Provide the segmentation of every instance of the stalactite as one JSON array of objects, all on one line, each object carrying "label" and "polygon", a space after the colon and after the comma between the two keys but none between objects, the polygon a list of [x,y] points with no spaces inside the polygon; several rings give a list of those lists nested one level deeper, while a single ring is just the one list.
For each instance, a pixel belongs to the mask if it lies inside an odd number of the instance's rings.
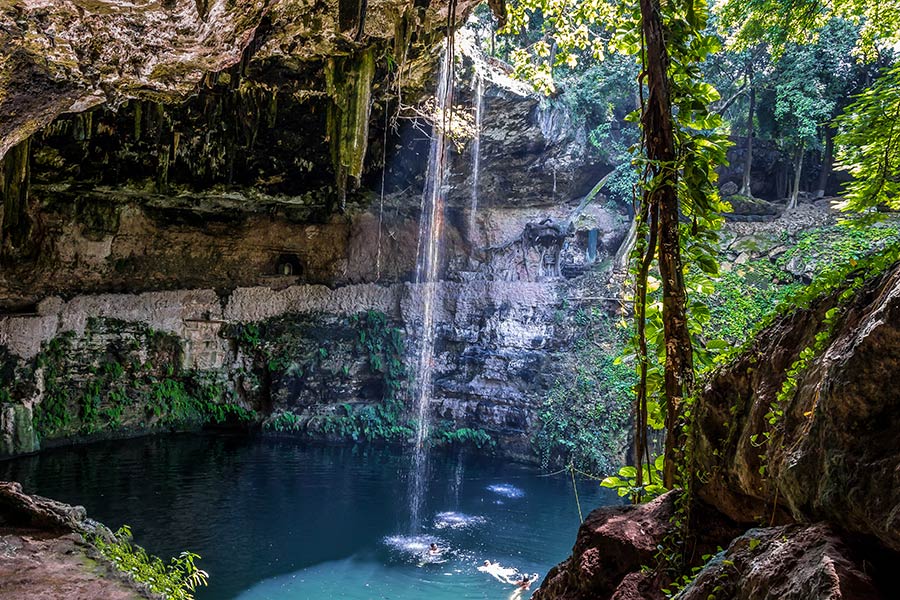
[{"label": "stalactite", "polygon": [[158,146],[158,160],[157,183],[157,193],[164,194],[168,192],[168,172],[169,168],[171,147],[167,144]]},{"label": "stalactite", "polygon": [[270,129],[274,127],[276,122],[277,114],[277,109],[278,105],[277,100],[277,89],[271,93],[268,105],[267,116],[267,125]]},{"label": "stalactite", "polygon": [[0,225],[0,256],[5,257],[24,250],[31,236],[33,224],[29,211],[30,161],[30,139],[26,139],[8,151],[0,164]]},{"label": "stalactite", "polygon": [[338,195],[343,209],[349,185],[356,187],[362,174],[367,145],[371,99],[371,90],[375,67],[374,48],[369,48],[354,56],[334,57],[329,58],[325,67],[327,90],[331,100],[327,115],[327,129],[335,172]]},{"label": "stalactite", "polygon": [[205,22],[207,19],[208,13],[209,11],[208,0],[195,0],[196,9],[201,20]]},{"label": "stalactite", "polygon": [[141,135],[142,117],[142,105],[141,101],[134,101],[134,137],[136,142],[140,140]]}]

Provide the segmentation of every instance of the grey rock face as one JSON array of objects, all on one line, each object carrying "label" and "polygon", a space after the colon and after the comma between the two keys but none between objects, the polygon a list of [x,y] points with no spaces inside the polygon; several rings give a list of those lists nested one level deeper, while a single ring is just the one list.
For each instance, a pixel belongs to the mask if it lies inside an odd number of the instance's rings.
[{"label": "grey rock face", "polygon": [[900,364],[900,267],[896,267],[863,288],[838,315],[836,329],[824,349],[797,378],[797,388],[779,409],[784,411],[771,442],[760,447],[759,436],[767,427],[765,415],[781,390],[787,372],[802,351],[812,345],[827,311],[835,305],[835,297],[780,319],[757,339],[753,349],[710,379],[698,407],[698,455],[710,477],[698,490],[701,497],[735,520],[747,521],[758,515],[775,515],[777,519],[807,521],[827,520],[850,532],[872,536],[887,548],[900,551],[900,521],[897,516],[900,505],[900,451],[897,446],[900,416],[889,381]]},{"label": "grey rock face", "polygon": [[33,413],[30,405],[9,403],[0,406],[0,456],[9,455],[27,454],[39,450],[39,443],[33,427]]},{"label": "grey rock face", "polygon": [[833,528],[823,523],[806,526],[793,526],[753,529],[733,541],[727,549],[712,559],[698,574],[685,590],[674,597],[678,600],[707,600],[710,596],[723,598],[773,600],[805,600],[813,598],[824,600],[877,600],[884,597],[852,551]]}]

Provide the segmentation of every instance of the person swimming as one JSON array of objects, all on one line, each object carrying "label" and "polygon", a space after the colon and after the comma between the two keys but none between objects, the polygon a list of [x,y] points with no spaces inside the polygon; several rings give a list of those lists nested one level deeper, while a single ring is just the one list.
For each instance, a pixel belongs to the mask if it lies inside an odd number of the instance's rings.
[{"label": "person swimming", "polygon": [[532,577],[528,574],[523,574],[521,579],[516,583],[516,587],[524,591],[529,589],[533,581]]},{"label": "person swimming", "polygon": [[520,579],[513,579],[519,575],[518,570],[514,568],[503,567],[497,562],[492,562],[489,560],[485,560],[483,564],[476,569],[480,571],[489,574],[502,583],[513,585],[517,584]]},{"label": "person swimming", "polygon": [[430,555],[440,555],[441,551],[439,547],[438,547],[436,543],[432,542],[429,547],[429,551],[428,551]]}]

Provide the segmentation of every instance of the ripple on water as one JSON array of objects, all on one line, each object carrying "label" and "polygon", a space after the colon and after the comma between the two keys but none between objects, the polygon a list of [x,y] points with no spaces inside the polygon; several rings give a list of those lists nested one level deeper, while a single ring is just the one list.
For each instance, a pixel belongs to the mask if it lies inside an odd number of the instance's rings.
[{"label": "ripple on water", "polygon": [[432,543],[440,545],[441,541],[438,537],[425,534],[420,535],[400,535],[388,536],[384,538],[383,542],[392,549],[403,554],[418,555],[428,551]]},{"label": "ripple on water", "polygon": [[[421,535],[400,535],[388,536],[383,539],[384,544],[401,556],[405,560],[413,560],[421,564],[430,563],[441,563],[445,561],[446,545],[440,538],[431,535],[423,534]],[[429,552],[431,543],[437,544],[443,550],[438,554],[432,554]]]},{"label": "ripple on water", "polygon": [[491,484],[493,485],[488,485],[486,489],[492,492],[507,498],[522,498],[525,494],[522,489],[510,484]]},{"label": "ripple on water", "polygon": [[[414,562],[421,566],[428,564],[442,564],[451,559],[456,560],[474,560],[474,556],[471,551],[452,547],[444,540],[436,536],[425,534],[419,535],[396,535],[383,538],[383,543],[406,561]],[[431,554],[429,546],[433,543],[437,544],[440,550],[437,554]]]},{"label": "ripple on water", "polygon": [[485,517],[477,515],[468,515],[463,513],[452,511],[438,513],[435,517],[433,526],[437,529],[463,529],[484,524],[488,521]]}]

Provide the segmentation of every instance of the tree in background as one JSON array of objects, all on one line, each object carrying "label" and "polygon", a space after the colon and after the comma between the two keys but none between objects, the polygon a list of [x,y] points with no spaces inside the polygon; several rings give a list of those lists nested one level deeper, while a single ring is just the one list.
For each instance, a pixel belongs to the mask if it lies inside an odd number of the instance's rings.
[{"label": "tree in background", "polygon": [[[598,61],[613,53],[636,57],[639,70],[634,88],[638,97],[638,109],[627,118],[641,125],[641,137],[631,156],[640,180],[633,259],[635,330],[634,344],[638,375],[635,408],[635,499],[640,499],[655,462],[650,455],[647,434],[652,414],[661,414],[667,432],[662,475],[666,487],[687,483],[676,468],[679,451],[685,446],[680,420],[680,408],[693,389],[693,342],[689,323],[683,251],[690,255],[693,263],[715,270],[714,251],[707,238],[720,222],[722,208],[716,188],[716,166],[724,162],[725,141],[721,118],[709,109],[720,98],[714,87],[704,81],[700,66],[708,55],[720,49],[718,39],[707,31],[708,7],[704,0],[665,4],[652,0],[625,3],[535,0],[525,0],[511,9],[507,31],[525,29],[536,19],[545,35],[536,42],[512,53],[519,76],[535,81],[547,94],[556,90],[552,77],[554,67],[575,67],[587,56]],[[660,301],[649,302],[655,281],[659,284]]]},{"label": "tree in background", "polygon": [[[879,170],[871,159],[872,155],[890,153],[893,135],[886,125],[891,119],[856,119],[852,115],[866,113],[863,104],[851,103],[852,97],[870,86],[876,73],[895,63],[900,35],[900,0],[889,0],[875,3],[862,0],[837,0],[827,3],[816,0],[724,0],[716,8],[724,30],[729,31],[727,49],[734,53],[763,45],[771,52],[773,71],[765,83],[766,93],[758,108],[761,129],[768,127],[771,137],[783,146],[794,150],[794,184],[790,192],[791,205],[796,205],[802,162],[802,148],[815,150],[822,164],[813,191],[818,198],[825,194],[833,161],[855,176],[846,191],[847,196],[859,199],[863,186],[860,181],[876,177]],[[888,105],[895,81],[880,85],[878,95]],[[878,151],[862,140],[868,135],[878,142]],[[869,150],[865,153],[857,152],[851,145],[865,145]],[[860,202],[843,203],[845,209],[860,208]],[[839,132],[855,128],[856,134],[844,136]],[[869,92],[869,108],[878,103]],[[857,127],[871,127],[866,135]]]},{"label": "tree in background", "polygon": [[[702,315],[704,309],[688,302],[685,263],[713,275],[717,274],[715,234],[723,207],[715,188],[717,166],[724,163],[726,128],[721,115],[738,109],[748,137],[742,189],[749,192],[754,132],[765,132],[792,155],[791,207],[798,202],[804,157],[814,151],[823,157],[817,188],[822,194],[827,183],[833,139],[828,125],[866,75],[868,62],[894,56],[884,44],[887,29],[871,22],[872,10],[860,1],[839,0],[832,6],[808,0],[781,2],[775,0],[727,1],[720,6],[718,26],[728,32],[729,49],[724,51],[711,25],[707,2],[691,0],[668,2],[649,0],[615,3],[605,0],[522,0],[510,7],[508,25],[501,31],[523,43],[508,52],[517,73],[548,95],[556,94],[563,70],[581,81],[596,75],[601,81],[575,90],[575,103],[601,124],[630,98],[627,92],[612,100],[613,91],[631,78],[627,69],[613,70],[610,56],[636,57],[638,79],[630,83],[639,107],[624,120],[640,125],[640,137],[630,156],[639,180],[632,271],[634,279],[635,351],[638,380],[635,407],[635,450],[636,475],[635,498],[639,500],[646,475],[654,470],[647,442],[647,427],[662,420],[667,431],[663,477],[667,487],[690,484],[677,474],[678,452],[684,445],[680,408],[691,394],[695,359],[703,352],[691,339],[700,329],[690,324],[691,314]],[[851,154],[841,144],[861,122],[881,126],[880,148],[892,157],[897,132],[882,115],[888,83],[857,107],[864,121],[842,120],[837,152],[843,168],[876,161],[875,153]],[[881,178],[856,196],[874,197],[896,183],[896,163],[881,159]],[[708,81],[718,62],[719,76],[732,93],[725,101]]]}]

